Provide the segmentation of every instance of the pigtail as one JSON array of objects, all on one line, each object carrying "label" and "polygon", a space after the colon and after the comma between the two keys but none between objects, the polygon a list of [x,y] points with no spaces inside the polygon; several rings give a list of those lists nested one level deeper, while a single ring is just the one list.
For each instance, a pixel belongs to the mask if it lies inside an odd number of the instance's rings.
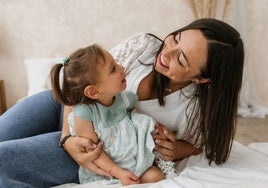
[{"label": "pigtail", "polygon": [[64,65],[60,63],[53,66],[50,72],[51,83],[52,87],[53,98],[58,102],[64,104],[69,103],[66,100],[65,96],[61,88],[60,77],[60,73],[61,69]]}]

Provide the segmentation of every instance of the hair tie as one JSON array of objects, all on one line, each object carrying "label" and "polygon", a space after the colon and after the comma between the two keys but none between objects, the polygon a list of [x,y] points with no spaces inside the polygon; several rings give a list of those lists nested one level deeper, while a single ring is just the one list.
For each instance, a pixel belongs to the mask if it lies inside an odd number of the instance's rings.
[{"label": "hair tie", "polygon": [[64,57],[62,60],[62,65],[65,66],[68,60],[68,57]]}]

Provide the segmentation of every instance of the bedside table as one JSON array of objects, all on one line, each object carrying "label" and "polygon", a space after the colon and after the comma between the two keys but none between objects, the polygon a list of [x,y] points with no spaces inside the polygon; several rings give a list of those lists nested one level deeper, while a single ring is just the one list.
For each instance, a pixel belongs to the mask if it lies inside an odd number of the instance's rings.
[{"label": "bedside table", "polygon": [[0,80],[0,115],[6,111],[6,99],[5,92],[4,81],[2,80]]}]

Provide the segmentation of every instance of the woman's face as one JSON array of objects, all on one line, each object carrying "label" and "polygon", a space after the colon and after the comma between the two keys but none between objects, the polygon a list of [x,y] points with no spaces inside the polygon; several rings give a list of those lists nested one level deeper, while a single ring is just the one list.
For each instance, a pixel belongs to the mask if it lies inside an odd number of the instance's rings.
[{"label": "woman's face", "polygon": [[180,84],[184,84],[190,81],[197,81],[201,76],[201,68],[205,66],[207,59],[207,41],[202,34],[200,30],[187,30],[182,32],[175,35],[171,35],[166,38],[164,42],[164,45],[162,50],[158,56],[155,65],[155,70],[167,77],[174,83]]}]

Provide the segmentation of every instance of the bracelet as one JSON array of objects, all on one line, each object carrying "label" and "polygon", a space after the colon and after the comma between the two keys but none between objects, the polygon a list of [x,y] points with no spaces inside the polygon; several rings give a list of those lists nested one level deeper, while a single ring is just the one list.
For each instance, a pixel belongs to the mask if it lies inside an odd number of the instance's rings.
[{"label": "bracelet", "polygon": [[68,135],[67,135],[60,137],[59,143],[59,147],[60,145],[63,149],[64,147],[63,146],[64,144],[67,140],[68,139],[73,136],[70,134]]},{"label": "bracelet", "polygon": [[112,168],[116,166],[117,165],[114,165],[110,167],[107,171],[107,174],[108,172],[111,176],[111,172]]}]

